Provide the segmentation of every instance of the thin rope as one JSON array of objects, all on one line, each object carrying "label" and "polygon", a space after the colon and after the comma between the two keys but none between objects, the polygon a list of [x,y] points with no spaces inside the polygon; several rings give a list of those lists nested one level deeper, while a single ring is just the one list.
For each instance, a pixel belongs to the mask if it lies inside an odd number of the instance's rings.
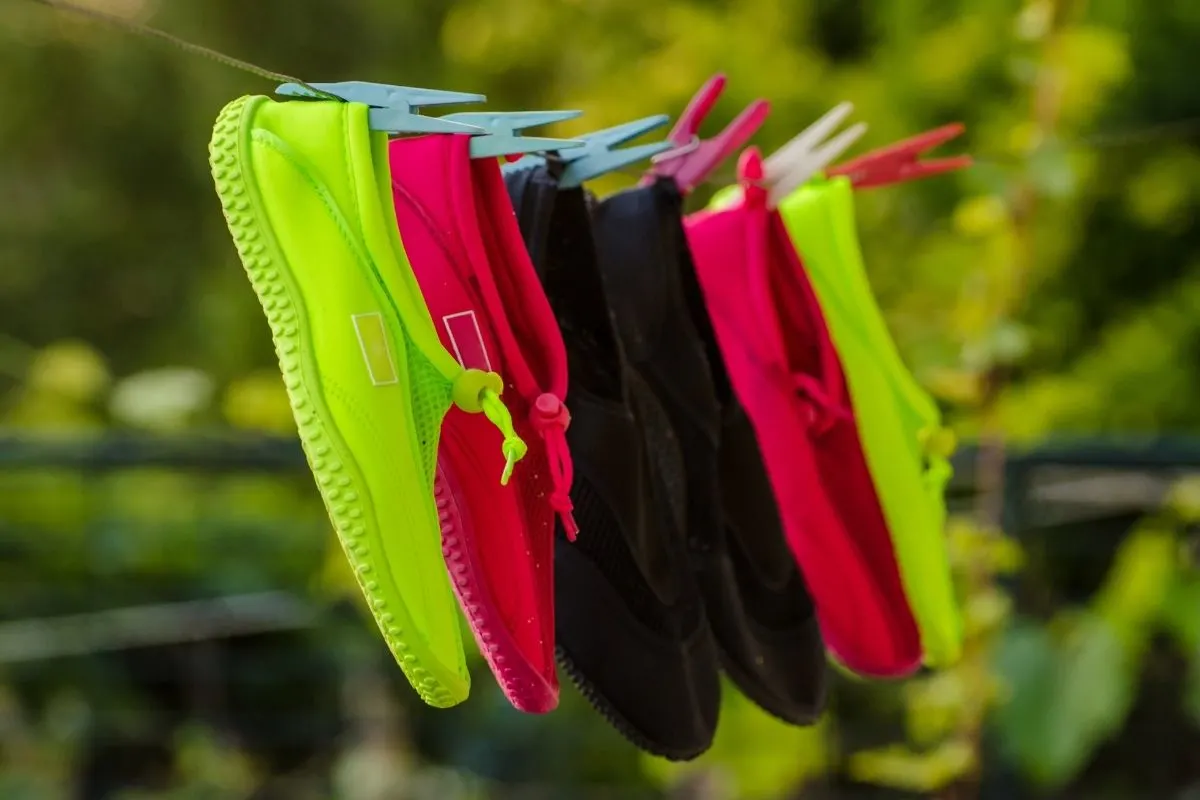
[{"label": "thin rope", "polygon": [[326,92],[316,89],[304,81],[284,73],[273,71],[225,54],[211,48],[193,43],[158,29],[92,8],[83,7],[61,0],[30,0],[35,3],[60,11],[77,15],[133,34],[164,41],[188,53],[201,56],[238,70],[278,83],[296,83],[319,96],[330,99],[340,99]]}]

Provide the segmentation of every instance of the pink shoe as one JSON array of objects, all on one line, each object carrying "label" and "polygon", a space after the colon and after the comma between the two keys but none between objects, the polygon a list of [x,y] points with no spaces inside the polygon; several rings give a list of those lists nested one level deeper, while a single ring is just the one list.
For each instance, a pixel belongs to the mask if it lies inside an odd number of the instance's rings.
[{"label": "pink shoe", "polygon": [[858,674],[893,678],[917,669],[922,654],[916,625],[903,590],[891,542],[875,493],[868,482],[865,492],[848,478],[854,471],[845,460],[857,437],[842,370],[817,302],[779,217],[765,207],[765,192],[744,176],[761,174],[761,157],[749,150],[741,165],[745,198],[736,206],[689,216],[686,228],[696,271],[733,388],[756,432],[789,545],[811,591],[825,642],[836,658]]},{"label": "pink shoe", "polygon": [[561,334],[523,243],[497,159],[469,159],[469,135],[433,135],[393,140],[389,146],[395,205],[401,238],[444,346],[464,365],[482,366],[503,376],[507,384],[503,397],[530,452],[512,476],[512,486],[501,486],[500,475],[507,468],[499,447],[483,450],[500,433],[480,415],[450,412],[443,425],[435,493],[442,523],[444,555],[453,585],[482,652],[511,704],[522,711],[544,714],[557,706],[559,690],[554,660],[553,553],[555,511],[571,539],[577,533],[569,497],[573,469],[564,434],[570,417],[563,403],[567,389],[566,355]]}]

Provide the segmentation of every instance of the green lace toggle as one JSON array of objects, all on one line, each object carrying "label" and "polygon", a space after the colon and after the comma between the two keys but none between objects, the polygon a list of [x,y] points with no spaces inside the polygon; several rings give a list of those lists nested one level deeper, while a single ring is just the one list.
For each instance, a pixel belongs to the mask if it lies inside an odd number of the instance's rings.
[{"label": "green lace toggle", "polygon": [[918,437],[921,448],[925,454],[928,462],[925,478],[927,485],[937,492],[943,491],[953,474],[953,469],[949,461],[958,446],[955,434],[948,427],[932,426],[921,430]]},{"label": "green lace toggle", "polygon": [[482,401],[484,390],[490,390],[497,395],[502,394],[504,387],[503,381],[499,375],[495,373],[472,368],[463,370],[454,381],[452,391],[452,399],[455,405],[467,413],[478,413],[483,410]]},{"label": "green lace toggle", "polygon": [[497,392],[490,388],[482,388],[479,397],[483,412],[487,417],[503,434],[502,452],[507,460],[501,478],[501,485],[506,485],[510,479],[516,462],[522,459],[528,451],[527,445],[516,433],[510,413]]},{"label": "green lace toggle", "polygon": [[919,440],[923,451],[930,456],[936,458],[948,459],[957,450],[957,438],[951,429],[939,426],[930,426],[921,430],[919,434]]}]

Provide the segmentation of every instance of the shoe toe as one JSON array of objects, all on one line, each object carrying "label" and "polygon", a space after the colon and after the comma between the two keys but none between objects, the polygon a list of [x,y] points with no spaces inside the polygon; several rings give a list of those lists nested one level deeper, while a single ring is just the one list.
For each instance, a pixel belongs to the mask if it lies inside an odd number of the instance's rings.
[{"label": "shoe toe", "polygon": [[592,704],[626,737],[652,754],[675,760],[690,760],[711,747],[719,713],[720,691],[716,651],[703,616],[691,631],[669,619],[666,625],[640,619],[596,564],[569,543],[559,539],[556,544],[556,577],[557,635],[560,657],[571,676]]}]

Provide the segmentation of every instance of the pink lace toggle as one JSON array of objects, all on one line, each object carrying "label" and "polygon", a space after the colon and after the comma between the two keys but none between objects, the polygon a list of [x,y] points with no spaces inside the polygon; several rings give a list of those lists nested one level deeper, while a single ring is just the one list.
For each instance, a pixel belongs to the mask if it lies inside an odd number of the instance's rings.
[{"label": "pink lace toggle", "polygon": [[810,417],[809,424],[813,426],[814,432],[818,435],[825,433],[837,422],[851,419],[851,415],[849,410],[834,403],[819,382],[809,375],[795,373],[792,377],[794,389],[809,402]]},{"label": "pink lace toggle", "polygon": [[764,185],[765,174],[762,156],[757,147],[749,147],[739,156],[738,169],[738,178],[743,190],[743,196],[746,207],[760,209],[765,207],[768,193]]},{"label": "pink lace toggle", "polygon": [[579,530],[573,515],[573,505],[569,493],[573,480],[573,464],[567,444],[565,433],[570,423],[570,414],[560,398],[550,393],[543,393],[537,397],[530,414],[531,423],[545,444],[553,488],[549,501],[552,508],[558,513],[568,539],[574,542]]}]

